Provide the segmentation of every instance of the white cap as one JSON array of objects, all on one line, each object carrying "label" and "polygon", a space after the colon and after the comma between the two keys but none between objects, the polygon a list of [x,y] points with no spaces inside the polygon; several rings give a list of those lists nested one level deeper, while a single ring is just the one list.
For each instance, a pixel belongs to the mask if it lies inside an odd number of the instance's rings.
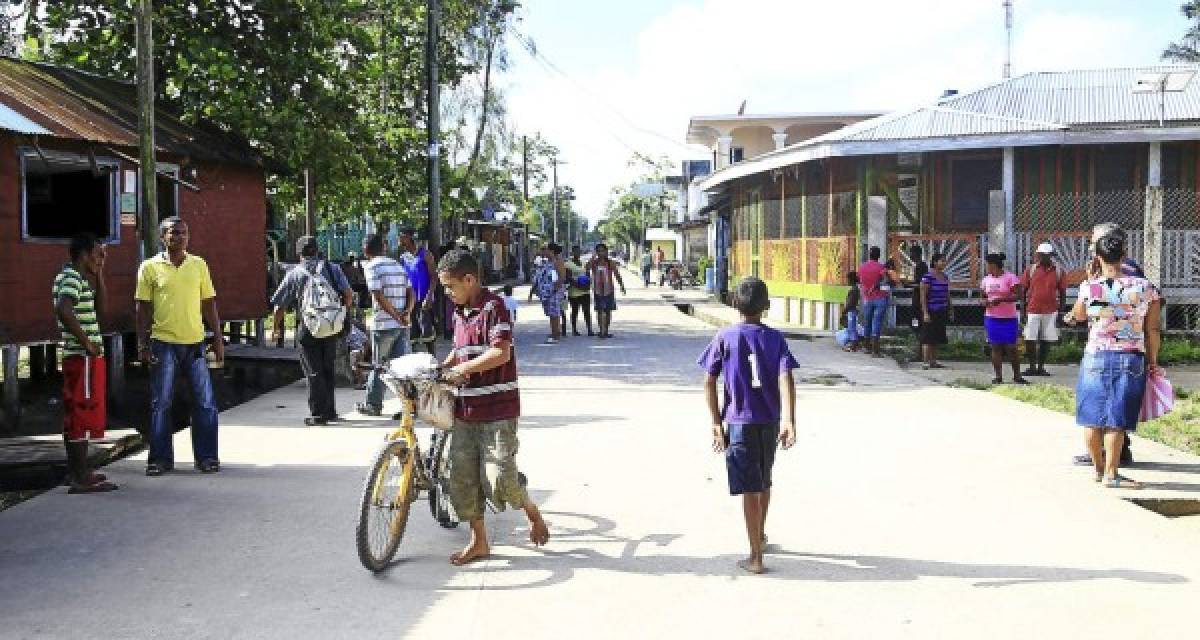
[{"label": "white cap", "polygon": [[1037,248],[1036,253],[1048,255],[1052,255],[1055,254],[1055,248],[1051,243],[1047,242],[1042,242]]}]

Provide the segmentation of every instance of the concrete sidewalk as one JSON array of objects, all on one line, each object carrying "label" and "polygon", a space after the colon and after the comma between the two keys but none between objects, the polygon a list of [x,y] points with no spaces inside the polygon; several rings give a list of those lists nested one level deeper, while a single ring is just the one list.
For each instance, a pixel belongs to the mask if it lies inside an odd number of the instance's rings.
[{"label": "concrete sidewalk", "polygon": [[[303,387],[293,385],[222,414],[222,456],[228,469],[215,477],[183,472],[155,480],[140,476],[142,460],[130,460],[108,467],[124,488],[112,495],[79,497],[56,491],[0,514],[0,613],[4,637],[213,638],[580,638],[643,637],[836,638],[1189,637],[1190,614],[1200,598],[1197,518],[1168,519],[1124,501],[1126,494],[1097,487],[1085,471],[1065,464],[1081,439],[1070,418],[986,393],[943,387],[880,360],[840,352],[825,341],[792,341],[803,375],[827,372],[841,377],[799,387],[799,443],[779,456],[768,532],[772,542],[767,575],[749,577],[733,567],[746,546],[739,501],[726,495],[724,460],[709,450],[708,426],[695,359],[715,330],[635,285],[618,303],[611,340],[569,337],[559,345],[544,345],[545,321],[532,305],[521,314],[516,343],[522,378],[521,464],[555,536],[544,550],[528,547],[523,519],[512,512],[489,518],[494,557],[465,569],[451,568],[445,559],[465,538],[464,530],[441,531],[417,503],[395,568],[377,577],[361,570],[354,555],[353,526],[364,467],[383,436],[385,420],[360,420],[339,428],[303,429]],[[1140,452],[1179,480],[1161,490],[1176,498],[1200,498],[1200,459],[1139,442]],[[346,393],[338,401],[345,411],[358,394]]]}]

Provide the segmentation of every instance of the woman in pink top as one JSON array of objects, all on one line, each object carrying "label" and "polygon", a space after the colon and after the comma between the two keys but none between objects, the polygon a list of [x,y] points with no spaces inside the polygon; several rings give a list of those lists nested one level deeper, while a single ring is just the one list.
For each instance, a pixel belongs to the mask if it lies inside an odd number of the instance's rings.
[{"label": "woman in pink top", "polygon": [[993,384],[1003,384],[1002,368],[1006,358],[1010,361],[1013,371],[1013,383],[1018,384],[1029,384],[1020,373],[1021,360],[1016,345],[1020,329],[1019,314],[1016,302],[1021,299],[1020,280],[1016,275],[1005,270],[1004,263],[1006,256],[1000,252],[986,255],[987,275],[982,279],[981,288],[985,296],[985,316],[984,323],[988,341],[991,346],[992,363],[995,375]]}]

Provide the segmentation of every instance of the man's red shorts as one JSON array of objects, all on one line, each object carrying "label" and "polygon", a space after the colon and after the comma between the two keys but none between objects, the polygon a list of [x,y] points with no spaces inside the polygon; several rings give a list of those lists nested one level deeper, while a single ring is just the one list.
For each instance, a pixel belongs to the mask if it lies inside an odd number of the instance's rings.
[{"label": "man's red shorts", "polygon": [[105,359],[101,357],[68,356],[63,358],[63,378],[64,432],[69,441],[78,441],[104,438],[106,419],[106,374]]}]

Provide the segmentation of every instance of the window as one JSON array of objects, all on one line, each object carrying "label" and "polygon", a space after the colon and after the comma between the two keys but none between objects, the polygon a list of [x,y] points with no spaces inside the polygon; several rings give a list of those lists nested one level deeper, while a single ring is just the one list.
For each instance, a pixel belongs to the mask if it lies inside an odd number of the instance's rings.
[{"label": "window", "polygon": [[119,227],[117,217],[117,161],[110,159],[90,158],[86,155],[56,152],[39,152],[34,149],[22,149],[20,153],[22,176],[22,231],[24,240],[39,242],[66,242],[77,233],[90,232],[107,242],[119,241]]},{"label": "window", "polygon": [[169,217],[178,216],[178,184],[164,175],[165,174],[178,178],[179,170],[177,166],[158,163],[158,174],[156,178],[156,189],[158,217],[160,221]]},{"label": "window", "polygon": [[740,162],[744,160],[744,147],[733,147],[730,151],[730,164],[735,164]]},{"label": "window", "polygon": [[951,225],[958,228],[982,229],[987,227],[988,222],[990,191],[1002,189],[1002,158],[998,155],[951,158]]}]

